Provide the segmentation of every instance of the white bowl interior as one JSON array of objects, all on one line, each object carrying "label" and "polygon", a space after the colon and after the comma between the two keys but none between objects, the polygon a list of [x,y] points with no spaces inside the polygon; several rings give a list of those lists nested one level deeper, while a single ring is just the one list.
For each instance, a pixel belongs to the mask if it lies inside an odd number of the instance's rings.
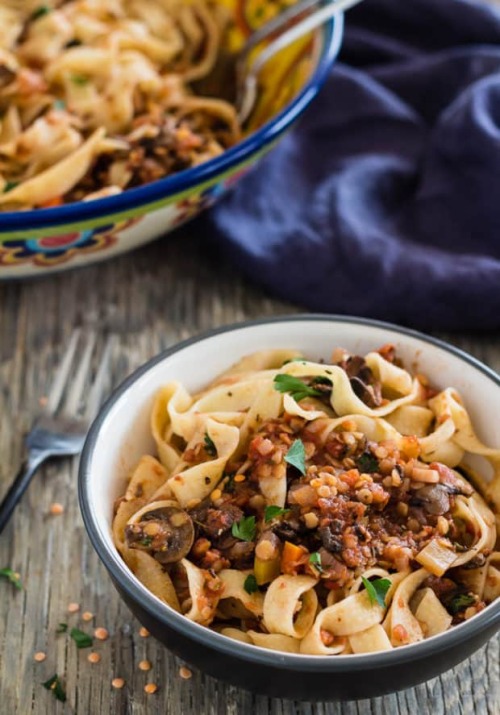
[{"label": "white bowl interior", "polygon": [[199,390],[240,358],[258,350],[276,348],[300,349],[310,359],[329,359],[333,348],[341,346],[356,354],[364,354],[389,342],[394,344],[407,369],[425,374],[437,388],[453,386],[461,393],[479,437],[489,446],[500,447],[500,420],[496,417],[500,398],[500,384],[467,359],[417,336],[379,325],[340,321],[326,317],[309,319],[304,317],[278,322],[252,324],[209,336],[185,346],[162,359],[137,378],[128,389],[118,396],[105,416],[98,434],[88,465],[88,493],[91,512],[102,539],[111,554],[115,554],[117,566],[123,571],[128,571],[113,545],[111,530],[113,501],[125,491],[127,480],[135,464],[144,453],[155,454],[150,428],[150,413],[155,394],[160,387],[172,380],[179,380],[191,391]]}]

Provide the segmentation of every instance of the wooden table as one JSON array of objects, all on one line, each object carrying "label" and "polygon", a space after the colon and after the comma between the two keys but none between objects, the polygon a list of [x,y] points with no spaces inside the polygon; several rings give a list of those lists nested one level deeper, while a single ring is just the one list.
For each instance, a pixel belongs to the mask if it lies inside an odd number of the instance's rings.
[{"label": "wooden table", "polygon": [[[151,638],[140,637],[139,625],[119,599],[87,538],[77,504],[77,461],[62,460],[41,471],[0,539],[0,567],[10,566],[20,573],[25,588],[18,592],[8,581],[0,580],[0,714],[23,715],[30,713],[74,713],[78,715],[136,714],[140,713],[216,715],[232,714],[317,715],[445,714],[467,713],[500,715],[500,635],[456,669],[419,687],[386,697],[349,703],[312,704],[273,700],[233,688],[194,671],[190,680],[180,678],[180,662]],[[114,384],[149,357],[178,340],[212,327],[248,318],[296,311],[297,307],[277,302],[243,279],[191,230],[171,237],[110,262],[33,281],[0,285],[0,494],[4,493],[22,455],[22,436],[48,387],[52,368],[57,363],[75,326],[84,325],[95,331],[101,344],[111,334],[117,335],[110,378]],[[94,645],[102,660],[95,665],[87,661],[88,649],[78,650],[67,634],[56,634],[60,622],[91,632],[97,625],[109,629],[109,639]],[[444,335],[493,367],[500,368],[500,338],[496,336]],[[57,672],[64,682],[68,698],[63,706],[40,684]],[[53,501],[64,505],[64,513],[56,517],[49,512]],[[155,695],[146,695],[143,685],[153,681],[160,687]],[[127,681],[121,691],[110,686],[116,676]],[[141,660],[149,660],[153,668],[147,673],[137,667]],[[68,603],[80,603],[80,613],[68,614]],[[33,661],[37,650],[48,654],[44,662]],[[84,610],[95,614],[91,622],[82,620]]]}]

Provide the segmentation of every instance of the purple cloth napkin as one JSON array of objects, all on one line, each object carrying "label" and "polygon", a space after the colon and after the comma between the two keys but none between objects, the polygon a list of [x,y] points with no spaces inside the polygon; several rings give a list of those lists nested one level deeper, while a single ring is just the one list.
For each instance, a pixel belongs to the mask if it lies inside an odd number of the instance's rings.
[{"label": "purple cloth napkin", "polygon": [[213,239],[245,273],[271,293],[313,310],[369,316],[427,329],[490,329],[500,327],[500,11],[469,0],[367,0],[347,14],[344,49],[323,90],[298,125],[203,221],[210,222]]}]

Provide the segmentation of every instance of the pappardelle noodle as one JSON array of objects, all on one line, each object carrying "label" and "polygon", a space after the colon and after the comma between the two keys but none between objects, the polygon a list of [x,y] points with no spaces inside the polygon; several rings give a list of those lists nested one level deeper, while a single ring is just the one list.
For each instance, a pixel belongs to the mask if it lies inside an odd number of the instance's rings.
[{"label": "pappardelle noodle", "polygon": [[[330,363],[314,362],[289,349],[258,352],[243,359],[198,394],[191,395],[180,382],[171,382],[158,391],[151,422],[158,458],[145,454],[132,474],[125,493],[116,503],[112,538],[126,563],[139,580],[160,599],[188,618],[236,640],[274,650],[313,655],[343,655],[387,650],[417,642],[440,633],[474,616],[500,595],[499,517],[500,511],[500,450],[487,447],[477,437],[462,399],[453,387],[437,390],[420,374],[412,375],[400,362],[392,345],[386,345],[361,357],[336,347]],[[480,455],[494,475],[488,479],[463,466],[469,455]]]},{"label": "pappardelle noodle", "polygon": [[4,0],[0,5],[0,210],[52,207],[63,203],[109,196],[200,164],[218,155],[239,140],[240,131],[234,106],[221,99],[194,95],[191,83],[207,75],[212,70],[220,49],[221,36],[228,19],[224,6],[210,0],[42,0]]}]

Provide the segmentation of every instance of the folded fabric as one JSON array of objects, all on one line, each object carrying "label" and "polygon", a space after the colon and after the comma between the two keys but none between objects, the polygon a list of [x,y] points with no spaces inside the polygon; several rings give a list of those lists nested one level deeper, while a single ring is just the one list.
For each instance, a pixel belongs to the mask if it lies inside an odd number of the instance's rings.
[{"label": "folded fabric", "polygon": [[249,276],[277,296],[312,310],[369,316],[427,329],[490,329],[500,327],[500,11],[474,0],[366,0],[347,15],[343,51],[323,89],[299,124],[202,222],[208,223],[213,239]]}]

